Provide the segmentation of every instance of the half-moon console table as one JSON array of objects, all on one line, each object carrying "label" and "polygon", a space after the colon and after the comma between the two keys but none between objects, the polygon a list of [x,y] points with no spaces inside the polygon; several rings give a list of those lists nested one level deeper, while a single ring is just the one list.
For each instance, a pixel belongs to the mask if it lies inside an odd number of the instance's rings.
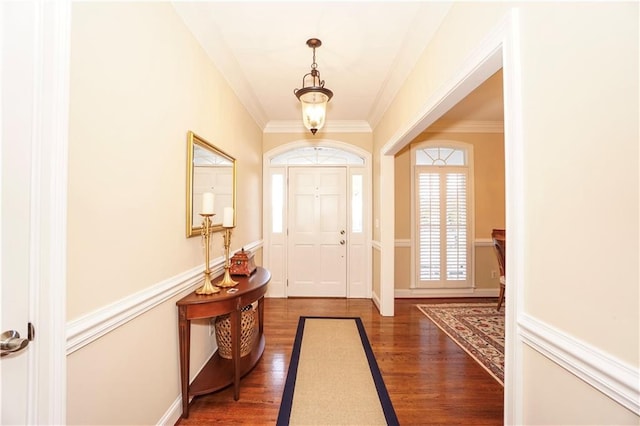
[{"label": "half-moon console table", "polygon": [[[244,276],[233,276],[239,283],[233,288],[238,290],[229,294],[227,288],[222,288],[220,292],[212,295],[198,295],[194,292],[176,302],[178,309],[181,383],[182,403],[182,418],[188,418],[189,397],[210,393],[234,384],[234,399],[239,400],[239,392],[240,378],[248,373],[257,363],[263,354],[265,343],[263,332],[264,303],[264,295],[271,276],[269,271],[261,267],[257,267],[256,271],[248,277]],[[189,386],[190,340],[191,320],[216,317],[225,314],[230,314],[231,328],[231,339],[232,359],[221,358],[217,350]],[[245,357],[240,357],[241,315],[241,308],[258,301],[258,334],[254,348]]]}]

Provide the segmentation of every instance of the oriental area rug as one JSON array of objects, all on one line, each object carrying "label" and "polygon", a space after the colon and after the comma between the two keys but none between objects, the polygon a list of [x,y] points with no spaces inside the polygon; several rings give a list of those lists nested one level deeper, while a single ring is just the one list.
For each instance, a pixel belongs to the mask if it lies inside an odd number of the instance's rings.
[{"label": "oriental area rug", "polygon": [[277,425],[396,425],[398,421],[364,328],[361,318],[300,317],[277,421]]},{"label": "oriental area rug", "polygon": [[495,378],[500,384],[504,385],[504,336],[505,330],[504,307],[497,311],[495,303],[453,303],[449,304],[420,304],[416,306],[433,322]]}]

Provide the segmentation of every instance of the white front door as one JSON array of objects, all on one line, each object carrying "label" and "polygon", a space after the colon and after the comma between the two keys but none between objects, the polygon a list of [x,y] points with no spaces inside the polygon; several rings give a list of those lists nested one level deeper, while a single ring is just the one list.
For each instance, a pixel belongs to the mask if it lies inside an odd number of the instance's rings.
[{"label": "white front door", "polygon": [[291,297],[346,297],[347,244],[346,239],[347,210],[346,205],[346,167],[310,167],[304,168],[290,167],[289,172],[289,184],[288,197],[289,201],[288,256],[288,286],[287,295]]}]

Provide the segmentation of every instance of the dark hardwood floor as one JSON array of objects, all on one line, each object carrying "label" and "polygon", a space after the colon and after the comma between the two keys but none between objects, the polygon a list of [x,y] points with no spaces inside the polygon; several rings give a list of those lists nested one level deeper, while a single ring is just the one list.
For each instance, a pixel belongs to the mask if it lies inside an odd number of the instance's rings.
[{"label": "dark hardwood floor", "polygon": [[[503,387],[414,306],[418,303],[431,303],[464,300],[428,299],[396,299],[395,317],[381,317],[371,300],[355,299],[265,299],[265,328],[266,346],[263,357],[252,371],[241,380],[240,401],[234,401],[232,387],[207,395],[194,398],[190,406],[189,418],[180,420],[177,425],[229,424],[274,425],[277,417],[299,316],[359,316],[362,320],[399,420],[401,425],[503,425]],[[468,301],[487,301],[487,299],[473,299]]]}]

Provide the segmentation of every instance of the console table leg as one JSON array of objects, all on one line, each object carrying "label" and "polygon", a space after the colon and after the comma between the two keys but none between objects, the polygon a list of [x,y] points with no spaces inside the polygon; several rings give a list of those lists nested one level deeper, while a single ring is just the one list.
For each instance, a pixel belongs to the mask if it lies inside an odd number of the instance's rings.
[{"label": "console table leg", "polygon": [[184,309],[180,308],[179,311],[179,335],[180,357],[181,392],[182,398],[182,418],[188,418],[189,388],[190,348],[190,321],[186,319],[186,313]]},{"label": "console table leg", "polygon": [[260,337],[263,333],[264,325],[263,327],[264,319],[264,297],[261,297],[258,301],[258,311],[259,331],[259,335]]},{"label": "console table leg", "polygon": [[236,310],[231,313],[231,328],[232,354],[234,373],[234,400],[238,401],[240,390],[240,370],[241,352],[240,348],[241,334],[241,310]]}]

